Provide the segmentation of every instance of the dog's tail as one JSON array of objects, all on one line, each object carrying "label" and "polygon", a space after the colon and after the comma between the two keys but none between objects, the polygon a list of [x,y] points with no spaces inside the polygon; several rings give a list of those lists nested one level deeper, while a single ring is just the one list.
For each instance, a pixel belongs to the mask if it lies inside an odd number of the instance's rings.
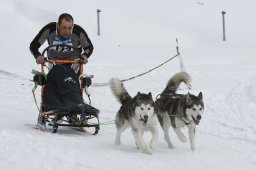
[{"label": "dog's tail", "polygon": [[163,94],[175,94],[178,89],[179,86],[181,82],[183,82],[189,87],[190,87],[191,77],[187,72],[178,72],[180,73],[176,73],[173,77],[172,76],[168,82],[166,87],[162,93]]},{"label": "dog's tail", "polygon": [[131,97],[123,85],[123,84],[120,79],[116,78],[112,78],[110,81],[110,86],[113,93],[117,99],[121,104],[123,104],[130,100],[131,99],[132,99]]}]

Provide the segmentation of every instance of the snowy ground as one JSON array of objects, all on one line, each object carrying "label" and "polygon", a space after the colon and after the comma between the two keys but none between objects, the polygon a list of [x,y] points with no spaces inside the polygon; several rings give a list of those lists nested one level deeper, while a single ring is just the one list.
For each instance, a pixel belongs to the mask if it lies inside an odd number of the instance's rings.
[{"label": "snowy ground", "polygon": [[[192,169],[251,170],[256,168],[256,118],[255,114],[256,104],[256,60],[255,56],[256,34],[256,25],[249,19],[256,15],[254,0],[221,1],[217,0],[210,2],[206,0],[194,1],[177,0],[141,1],[130,0],[125,2],[116,0],[101,1],[83,0],[72,1],[62,0],[51,1],[15,0],[2,0],[0,8],[2,19],[1,35],[0,94],[0,169],[32,169],[98,169]],[[74,17],[76,22],[85,28],[96,48],[85,69],[86,73],[95,75],[93,83],[106,83],[111,77],[128,78],[148,70],[163,62],[176,54],[176,38],[178,38],[180,50],[186,69],[191,75],[193,79],[191,93],[196,94],[202,91],[204,96],[205,110],[202,120],[197,128],[196,141],[196,149],[193,153],[189,148],[189,143],[181,143],[171,129],[171,137],[176,148],[172,150],[168,149],[160,125],[158,143],[151,156],[140,153],[135,147],[134,140],[130,130],[126,131],[122,137],[123,144],[119,146],[114,146],[115,132],[114,124],[102,125],[98,135],[94,136],[67,128],[60,127],[57,134],[52,134],[50,129],[46,132],[38,131],[25,126],[26,123],[36,123],[38,111],[35,105],[31,91],[33,87],[31,70],[40,68],[35,62],[27,47],[42,26],[49,22],[57,20],[58,15],[63,12],[70,12]],[[178,57],[156,70],[142,77],[126,82],[125,85],[131,95],[135,95],[137,91],[146,92],[152,91],[154,98],[162,91],[170,77],[180,70]],[[114,98],[108,86],[104,87],[91,87],[92,99],[92,104],[101,110],[101,122],[112,121],[120,105]],[[227,41],[223,43],[222,38],[221,11],[226,10]],[[97,8],[102,9],[101,16],[101,36],[97,36],[96,13]],[[145,137],[148,142],[151,134],[146,133]],[[36,97],[39,101],[39,89]]]}]

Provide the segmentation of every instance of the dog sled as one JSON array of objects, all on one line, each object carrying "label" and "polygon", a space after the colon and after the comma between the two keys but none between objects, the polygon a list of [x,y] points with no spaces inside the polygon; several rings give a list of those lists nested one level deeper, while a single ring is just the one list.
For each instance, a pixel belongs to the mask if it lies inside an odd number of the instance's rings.
[{"label": "dog sled", "polygon": [[[75,128],[85,132],[84,128],[94,128],[94,134],[98,134],[100,128],[99,117],[99,110],[91,106],[90,95],[87,88],[91,85],[91,78],[94,76],[88,76],[83,73],[83,69],[82,58],[75,59],[71,60],[54,60],[45,58],[45,63],[48,63],[48,67],[44,64],[41,65],[41,72],[34,71],[34,77],[35,87],[40,84],[41,88],[41,98],[40,107],[38,107],[35,96],[34,92],[36,88],[33,89],[33,93],[39,112],[37,128],[41,130],[45,130],[46,126],[52,126],[52,132],[55,134],[60,126],[65,126]],[[66,49],[70,51],[75,50],[79,50],[72,46],[66,45],[51,45],[44,49],[42,55],[44,56],[45,53],[54,48],[61,52]],[[89,104],[86,104],[83,98],[85,92],[89,100]],[[50,70],[46,76],[45,70],[45,66]],[[50,64],[52,68],[48,68]]]}]

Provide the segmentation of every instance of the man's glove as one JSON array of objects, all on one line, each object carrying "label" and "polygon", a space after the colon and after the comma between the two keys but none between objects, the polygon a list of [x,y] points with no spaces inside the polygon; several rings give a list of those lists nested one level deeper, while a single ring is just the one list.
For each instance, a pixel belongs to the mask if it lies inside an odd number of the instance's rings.
[{"label": "man's glove", "polygon": [[44,64],[45,61],[44,56],[40,55],[36,58],[36,63],[39,64]]},{"label": "man's glove", "polygon": [[81,56],[82,60],[83,65],[84,64],[88,63],[88,58],[84,55]]}]

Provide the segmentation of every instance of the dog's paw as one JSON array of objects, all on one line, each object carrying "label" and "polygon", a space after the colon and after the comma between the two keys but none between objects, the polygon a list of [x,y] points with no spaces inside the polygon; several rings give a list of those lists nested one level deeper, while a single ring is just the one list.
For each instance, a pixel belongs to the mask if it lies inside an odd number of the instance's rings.
[{"label": "dog's paw", "polygon": [[180,138],[181,142],[186,143],[187,141],[187,140],[186,136],[182,135],[180,137],[179,135],[179,140]]},{"label": "dog's paw", "polygon": [[154,149],[156,147],[156,143],[151,143],[150,145],[150,149]]},{"label": "dog's paw", "polygon": [[115,144],[118,145],[122,144],[121,143],[121,141],[119,140],[115,140]]},{"label": "dog's paw", "polygon": [[143,152],[144,153],[150,155],[152,154],[152,149],[146,148],[142,150]]},{"label": "dog's paw", "polygon": [[139,149],[139,146],[136,142],[135,140],[136,149]]},{"label": "dog's paw", "polygon": [[172,144],[167,146],[171,149],[174,149],[176,147]]},{"label": "dog's paw", "polygon": [[195,151],[196,147],[195,149],[195,146],[192,146],[190,147],[191,151]]}]

